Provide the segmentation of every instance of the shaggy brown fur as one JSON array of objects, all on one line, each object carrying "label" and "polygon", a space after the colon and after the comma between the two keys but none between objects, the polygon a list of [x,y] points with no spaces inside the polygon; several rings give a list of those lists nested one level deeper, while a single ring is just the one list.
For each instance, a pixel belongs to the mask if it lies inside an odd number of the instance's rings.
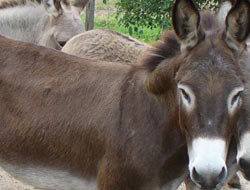
[{"label": "shaggy brown fur", "polygon": [[[148,190],[159,188],[168,182],[169,175],[166,168],[171,167],[175,156],[182,152],[197,136],[216,137],[224,138],[228,146],[235,131],[241,108],[240,106],[234,115],[228,115],[227,104],[227,95],[233,88],[243,84],[244,74],[241,70],[238,61],[238,52],[231,47],[223,37],[222,33],[206,31],[201,23],[199,30],[204,36],[193,41],[187,45],[187,41],[172,33],[167,34],[165,43],[155,46],[159,48],[153,51],[154,55],[148,56],[145,60],[143,65],[129,65],[114,63],[97,62],[68,55],[54,50],[41,47],[0,37],[0,158],[8,163],[28,167],[32,165],[63,170],[86,179],[97,178],[98,190]],[[181,91],[177,87],[179,81],[189,85],[197,96],[197,105],[188,115],[179,99]],[[213,128],[206,125],[206,118],[212,118],[214,122]],[[206,181],[201,185],[206,188],[216,185]],[[189,0],[177,0],[177,4],[184,3],[191,4]],[[197,25],[192,21],[187,21],[186,26]],[[187,160],[179,157],[179,161],[185,165]],[[196,14],[191,6],[189,14]],[[180,46],[189,48],[180,50]],[[181,163],[176,162],[176,167]]]},{"label": "shaggy brown fur", "polygon": [[99,61],[118,62],[124,63],[133,64],[138,62],[138,57],[143,54],[146,49],[150,48],[150,46],[130,37],[120,33],[113,31],[105,29],[98,29],[94,30],[91,30],[78,35],[69,40],[63,48],[62,51],[79,57],[91,59]]}]

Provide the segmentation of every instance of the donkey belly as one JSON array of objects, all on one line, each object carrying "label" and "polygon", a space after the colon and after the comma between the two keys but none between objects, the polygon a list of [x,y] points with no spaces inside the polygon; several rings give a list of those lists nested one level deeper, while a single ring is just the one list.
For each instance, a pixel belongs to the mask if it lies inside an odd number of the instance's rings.
[{"label": "donkey belly", "polygon": [[95,181],[96,180],[85,180],[79,177],[75,176],[74,176],[70,173],[66,171],[40,167],[34,166],[27,166],[10,164],[5,162],[0,161],[0,164],[3,169],[15,178],[20,181],[24,183],[32,186],[39,189],[54,190],[96,190],[97,188]]}]

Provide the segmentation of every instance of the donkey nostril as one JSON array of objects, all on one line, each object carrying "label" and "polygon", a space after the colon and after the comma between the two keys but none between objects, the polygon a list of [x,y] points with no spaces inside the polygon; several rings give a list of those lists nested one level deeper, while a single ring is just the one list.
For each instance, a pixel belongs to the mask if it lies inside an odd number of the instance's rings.
[{"label": "donkey nostril", "polygon": [[219,183],[225,179],[226,175],[226,170],[224,166],[221,171],[216,180],[217,182],[218,183]]},{"label": "donkey nostril", "polygon": [[247,159],[240,158],[239,161],[239,167],[241,171],[243,174],[244,178],[250,181],[250,161],[246,160]]},{"label": "donkey nostril", "polygon": [[192,173],[192,176],[196,183],[197,183],[201,184],[203,181],[202,177],[198,174],[194,166]]},{"label": "donkey nostril", "polygon": [[247,163],[246,160],[241,158],[239,161],[239,165],[241,169],[243,169],[247,167]]},{"label": "donkey nostril", "polygon": [[242,157],[239,161],[239,165],[242,170],[246,170],[250,169],[250,163],[249,163],[244,159]]}]

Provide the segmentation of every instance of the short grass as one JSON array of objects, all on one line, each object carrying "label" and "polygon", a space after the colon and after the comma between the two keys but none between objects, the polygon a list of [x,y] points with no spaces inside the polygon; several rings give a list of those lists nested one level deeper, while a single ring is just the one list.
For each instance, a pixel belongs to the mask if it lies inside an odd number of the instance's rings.
[{"label": "short grass", "polygon": [[[112,15],[105,16],[101,18],[102,17],[96,17],[95,20],[95,27],[96,29],[100,28],[104,28],[112,30],[128,35],[130,35],[129,30],[129,29],[119,23],[117,19],[116,21],[115,14],[110,14]],[[161,32],[161,29],[159,28],[151,29],[144,27],[145,28],[140,28],[138,29],[144,32],[133,32],[131,36],[138,39],[139,40],[150,44],[157,40],[158,39]],[[83,13],[82,18],[82,20],[85,21],[85,16]]]}]

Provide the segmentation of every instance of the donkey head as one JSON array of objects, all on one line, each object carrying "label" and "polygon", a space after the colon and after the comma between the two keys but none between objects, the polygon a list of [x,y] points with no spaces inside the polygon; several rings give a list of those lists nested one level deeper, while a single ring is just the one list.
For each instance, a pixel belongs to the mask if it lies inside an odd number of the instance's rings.
[{"label": "donkey head", "polygon": [[[241,67],[243,67],[246,73],[247,77],[246,79],[245,90],[244,110],[241,114],[241,118],[238,122],[238,149],[237,160],[239,167],[242,172],[244,177],[249,180],[250,180],[250,104],[249,100],[250,94],[250,64],[249,66],[250,60],[250,52],[248,51],[244,51],[241,55]],[[226,17],[228,13],[236,2],[235,0],[228,0],[224,2],[223,2],[218,12],[218,18],[223,22],[225,22],[226,18]],[[239,5],[239,1],[237,5],[238,7]]]},{"label": "donkey head", "polygon": [[[243,105],[245,109],[241,114],[241,119],[238,123],[238,134],[237,132],[238,138],[238,143],[237,162],[239,166],[239,168],[244,177],[248,180],[250,180],[250,104],[249,100],[250,96],[250,80],[248,79],[246,83],[245,93],[244,94],[245,96]],[[250,60],[250,55],[248,55],[248,62],[244,62],[248,64],[249,64]],[[250,68],[247,68],[248,72],[249,77],[250,75]]]},{"label": "donkey head", "polygon": [[50,17],[49,29],[47,31],[50,36],[49,42],[44,42],[47,43],[54,43],[49,45],[49,46],[57,49],[61,49],[69,39],[78,34],[84,32],[84,27],[82,22],[80,16],[79,12],[72,6],[71,6],[67,0],[42,0],[43,4],[46,10]]},{"label": "donkey head", "polygon": [[231,138],[235,131],[236,127],[242,107],[244,87],[244,75],[241,71],[238,58],[240,54],[245,48],[245,41],[249,32],[249,4],[248,0],[239,0],[231,11],[227,14],[226,27],[221,27],[216,17],[211,14],[200,16],[199,12],[191,0],[176,0],[173,11],[173,26],[181,48],[180,52],[173,57],[161,61],[161,62],[152,73],[148,83],[148,89],[153,93],[159,95],[170,93],[171,88],[176,97],[176,105],[178,111],[179,125],[186,137],[189,157],[189,169],[192,180],[199,186],[210,189],[215,187],[224,180],[227,175],[226,159],[229,145]]},{"label": "donkey head", "polygon": [[[180,68],[176,76],[178,92],[180,103],[180,118],[181,126],[184,130],[187,138],[189,157],[190,159],[189,168],[192,180],[197,184],[209,188],[213,188],[226,177],[227,171],[225,163],[229,142],[239,117],[242,107],[242,94],[244,89],[243,78],[239,68],[239,55],[245,48],[245,41],[249,33],[250,16],[249,1],[239,0],[228,14],[226,20],[226,28],[223,35],[218,35],[219,30],[209,31],[203,31],[199,23],[199,15],[193,4],[189,1],[177,3],[175,7],[174,27],[176,32],[180,39],[183,46],[193,48],[189,53],[184,64]],[[205,35],[204,39],[199,41],[201,35]]]},{"label": "donkey head", "polygon": [[245,90],[244,97],[245,95],[243,106],[244,106],[244,110],[241,114],[241,119],[238,123],[238,134],[237,132],[238,138],[238,145],[237,162],[242,173],[244,177],[248,180],[250,180],[250,63],[250,51],[246,51],[241,57],[241,62],[242,66],[245,70],[247,77],[245,86]]}]

